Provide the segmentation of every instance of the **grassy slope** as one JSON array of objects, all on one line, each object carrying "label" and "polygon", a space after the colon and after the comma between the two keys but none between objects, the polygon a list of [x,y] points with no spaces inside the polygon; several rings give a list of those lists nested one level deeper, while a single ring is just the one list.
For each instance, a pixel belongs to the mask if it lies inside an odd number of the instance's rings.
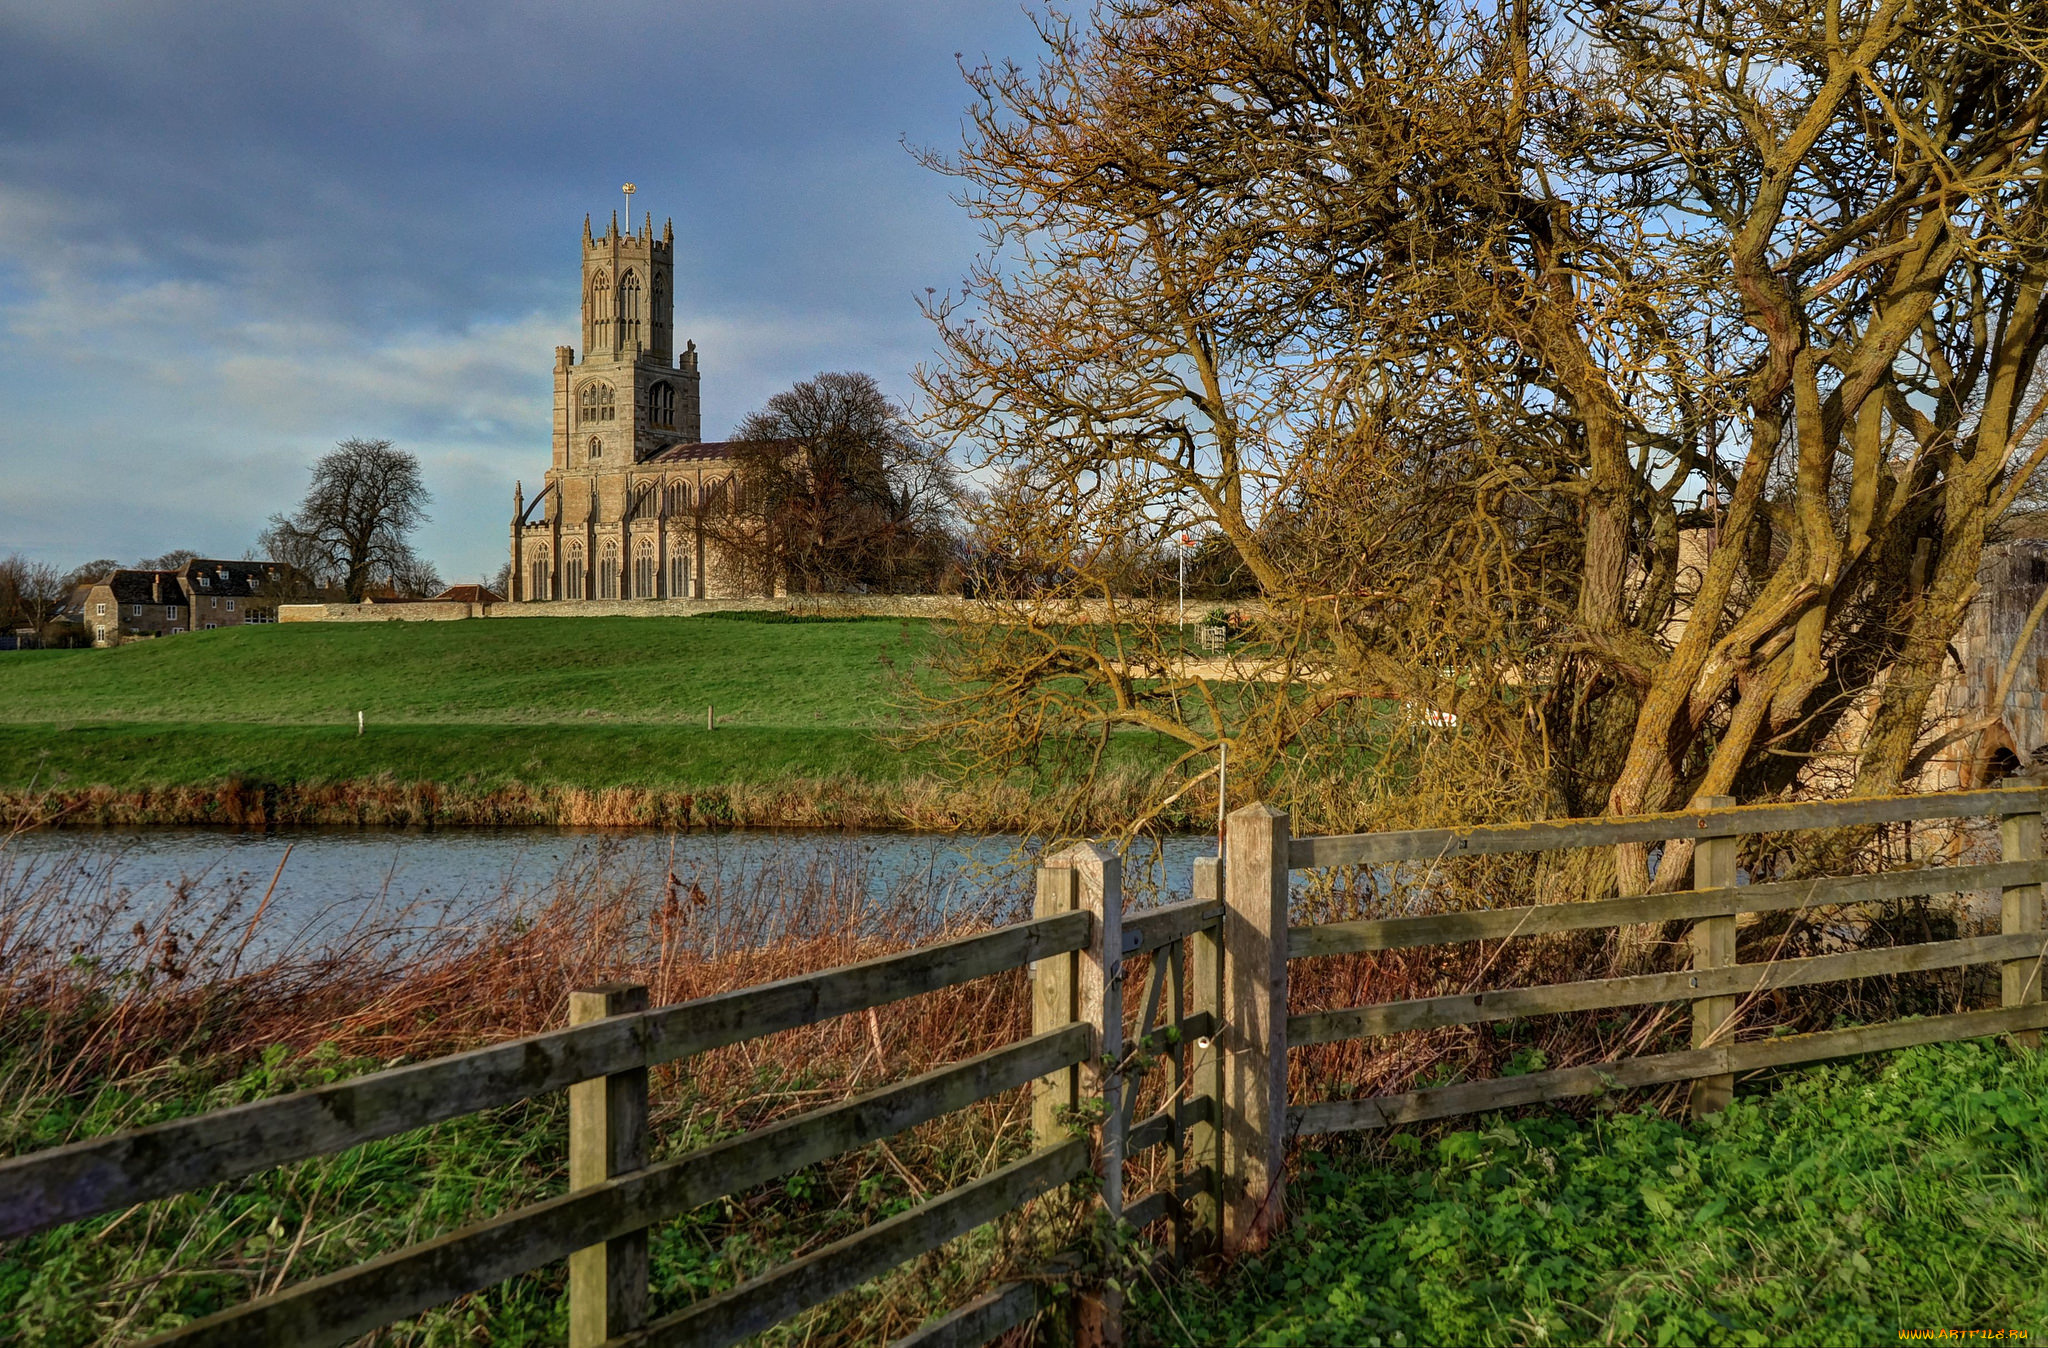
[{"label": "grassy slope", "polygon": [[[508,781],[585,786],[690,787],[735,779],[844,774],[887,780],[916,765],[876,738],[889,722],[894,675],[914,660],[925,626],[896,620],[770,623],[709,616],[682,620],[568,619],[433,624],[303,625],[219,630],[103,651],[17,653],[0,660],[0,787],[189,785],[238,774],[270,780],[337,781],[389,776],[488,786]],[[703,730],[706,703],[718,708],[719,730]],[[370,733],[355,736],[356,711],[365,712]]]},{"label": "grassy slope", "polygon": [[1910,1330],[2017,1331],[2016,1342],[2041,1342],[2048,1322],[2048,1057],[1988,1043],[1932,1048],[1793,1075],[1698,1128],[1651,1115],[1527,1118],[1444,1136],[1427,1148],[1406,1137],[1408,1161],[1314,1158],[1290,1197],[1295,1225],[1264,1258],[1233,1270],[1217,1290],[1191,1279],[1140,1294],[1137,1316],[1157,1342],[1215,1344],[1879,1344]]}]

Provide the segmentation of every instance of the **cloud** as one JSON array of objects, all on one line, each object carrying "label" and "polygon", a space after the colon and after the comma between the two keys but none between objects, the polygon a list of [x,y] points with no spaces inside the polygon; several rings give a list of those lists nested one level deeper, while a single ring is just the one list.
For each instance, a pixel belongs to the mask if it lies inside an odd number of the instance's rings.
[{"label": "cloud", "polygon": [[24,547],[57,563],[185,546],[238,554],[270,514],[297,499],[310,459],[347,434],[385,435],[421,453],[437,503],[423,546],[453,576],[496,567],[513,478],[537,479],[546,467],[553,346],[575,339],[578,234],[586,211],[603,222],[625,178],[678,227],[677,328],[703,351],[706,433],[716,436],[789,382],[824,369],[868,369],[898,396],[932,344],[912,298],[961,274],[977,243],[970,224],[902,144],[957,141],[962,91],[952,53],[1028,54],[1029,28],[1017,9],[980,3],[768,3],[737,7],[620,0],[599,9],[540,0],[365,1],[347,6],[282,6],[251,0],[168,7],[152,0],[0,0],[0,407],[0,551]]}]

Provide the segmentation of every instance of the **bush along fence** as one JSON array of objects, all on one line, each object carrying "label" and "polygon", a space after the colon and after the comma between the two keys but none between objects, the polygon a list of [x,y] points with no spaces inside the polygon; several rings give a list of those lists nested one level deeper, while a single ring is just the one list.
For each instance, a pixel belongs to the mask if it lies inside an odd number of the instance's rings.
[{"label": "bush along fence", "polygon": [[[1691,811],[1652,816],[1292,839],[1286,815],[1253,804],[1229,815],[1227,857],[1197,863],[1192,901],[1126,914],[1117,857],[1085,844],[1046,860],[1031,921],[873,961],[657,1009],[638,985],[609,985],[573,995],[569,1027],[518,1041],[0,1162],[0,1239],[13,1238],[558,1090],[571,1092],[569,1193],[273,1293],[158,1337],[162,1344],[334,1344],[566,1258],[571,1344],[728,1344],[744,1339],[1063,1187],[1094,1205],[1110,1261],[1258,1247],[1281,1221],[1286,1148],[1293,1137],[1397,1125],[1632,1087],[1689,1083],[1695,1112],[1722,1107],[1737,1073],[1934,1042],[2009,1033],[2034,1043],[2048,1019],[2042,996],[2043,786],[1938,795],[1744,806],[1709,797]],[[1026,1039],[655,1164],[647,1161],[649,1067],[1029,965],[1034,1032]],[[699,1206],[1029,1084],[1034,1151],[981,1177],[732,1288],[649,1318],[647,1230]],[[1289,1047],[1547,1014],[1674,1003],[1691,1007],[1691,1049],[1354,1100],[1289,1105]],[[1670,841],[1693,839],[1695,890],[1601,901],[1288,927],[1292,870]],[[1398,1001],[1308,1014],[1288,1012],[1290,960],[1645,924],[1687,923],[1692,954],[1689,970]],[[1738,887],[1734,851],[1742,835],[1969,816],[1998,820],[2001,861]],[[2000,892],[2000,934],[1748,964],[1736,961],[1735,918],[1972,890]],[[1739,999],[1782,987],[1983,964],[2001,967],[2000,1007],[1759,1040],[1738,1041]],[[984,1343],[1048,1308],[1052,1277],[1007,1282],[898,1342],[926,1347]],[[1096,1277],[1065,1305],[1084,1343],[1121,1338],[1116,1277]],[[1130,1232],[1154,1236],[1133,1254]]]}]

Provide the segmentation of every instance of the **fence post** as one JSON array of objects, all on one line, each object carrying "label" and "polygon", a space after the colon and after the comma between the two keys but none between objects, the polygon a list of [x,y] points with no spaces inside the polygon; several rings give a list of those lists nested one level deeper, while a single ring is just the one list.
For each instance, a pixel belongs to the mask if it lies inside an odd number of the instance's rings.
[{"label": "fence post", "polygon": [[1261,1248],[1279,1226],[1284,1209],[1288,1061],[1286,1039],[1290,821],[1288,815],[1254,803],[1229,814],[1222,944],[1225,954],[1225,1013],[1218,1045],[1227,1054],[1224,1144],[1223,1243],[1227,1252]]},{"label": "fence post", "polygon": [[[643,1066],[570,1086],[569,1187],[572,1192],[646,1166],[647,1154],[648,1071]],[[648,1268],[647,1231],[642,1230],[572,1252],[569,1261],[569,1342],[572,1348],[591,1348],[644,1324],[647,1310]],[[648,1010],[648,993],[645,985],[617,983],[571,992],[569,1012],[571,1025]]]},{"label": "fence post", "polygon": [[[1225,1184],[1222,1145],[1225,1098],[1221,1028],[1225,1017],[1222,928],[1220,923],[1191,937],[1189,953],[1193,1013],[1208,1012],[1212,1018],[1212,1037],[1206,1046],[1198,1044],[1188,1050],[1194,1058],[1190,1101],[1206,1097],[1212,1121],[1192,1125],[1187,1131],[1186,1146],[1190,1167],[1208,1170],[1208,1188],[1195,1196],[1192,1207],[1202,1246],[1213,1249],[1221,1237],[1219,1198]],[[1223,893],[1220,858],[1202,858],[1195,860],[1192,891],[1196,900],[1217,901]]]},{"label": "fence post", "polygon": [[[1078,906],[1095,916],[1094,940],[1079,961],[1076,980],[1078,1017],[1095,1028],[1095,1050],[1085,1080],[1104,1108],[1097,1153],[1100,1204],[1112,1231],[1122,1217],[1124,1146],[1121,1072],[1115,1069],[1123,1055],[1123,994],[1120,857],[1090,844],[1077,844],[1048,859],[1047,866],[1068,868],[1076,881]],[[1116,1287],[1106,1286],[1080,1296],[1078,1338],[1084,1348],[1112,1348],[1122,1342],[1122,1294]]]},{"label": "fence post", "polygon": [[[1699,919],[1691,926],[1692,970],[1729,967],[1736,963],[1736,918],[1732,915]],[[1735,886],[1738,839],[1731,836],[1709,837],[1696,840],[1693,862],[1696,891]],[[1691,1006],[1691,1042],[1694,1049],[1732,1044],[1736,998],[1729,995],[1696,999]],[[1689,1111],[1695,1118],[1724,1109],[1732,1101],[1734,1077],[1731,1072],[1694,1080],[1689,1093]],[[1731,795],[1704,795],[1695,797],[1690,807],[1698,811],[1725,808],[1737,803]]]},{"label": "fence post", "polygon": [[[2043,818],[2038,812],[2000,817],[2001,861],[2038,861],[2042,858]],[[2005,887],[2001,892],[2001,932],[2009,935],[2041,931],[2043,888],[2037,884]],[[2018,1007],[2042,1000],[2042,962],[2039,954],[2004,963],[2001,970],[2001,1006]],[[2042,1037],[2038,1030],[2021,1032],[2014,1037],[2028,1048],[2038,1048]]]},{"label": "fence post", "polygon": [[[1069,1025],[1078,1018],[1078,952],[1069,952],[1036,961],[1031,971],[1033,1034],[1041,1034]],[[1064,1132],[1063,1113],[1072,1111],[1079,1103],[1079,1067],[1069,1067],[1038,1079],[1033,1088],[1032,1129],[1035,1146],[1051,1146]],[[1078,906],[1078,876],[1072,867],[1040,866],[1036,872],[1035,917],[1044,918],[1070,912]]]}]

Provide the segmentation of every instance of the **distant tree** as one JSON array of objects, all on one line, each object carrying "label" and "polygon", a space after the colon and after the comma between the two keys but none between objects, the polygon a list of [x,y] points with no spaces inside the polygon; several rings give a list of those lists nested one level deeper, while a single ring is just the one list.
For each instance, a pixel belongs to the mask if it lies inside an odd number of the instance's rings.
[{"label": "distant tree", "polygon": [[723,504],[715,496],[707,508],[706,528],[737,572],[763,588],[780,583],[793,592],[929,589],[953,560],[955,546],[948,527],[959,490],[947,455],[912,434],[899,409],[867,373],[823,373],[777,394],[735,430],[738,500]]},{"label": "distant tree", "polygon": [[286,563],[320,584],[339,584],[350,602],[360,602],[370,585],[385,581],[403,593],[429,577],[439,586],[432,567],[414,553],[407,536],[428,518],[424,507],[430,499],[415,457],[386,440],[353,438],[342,442],[313,466],[311,487],[293,515],[275,515],[258,544],[272,559]]},{"label": "distant tree", "polygon": [[428,560],[415,556],[407,562],[393,566],[388,577],[389,582],[399,597],[408,599],[427,598],[441,592],[446,586],[436,567]]},{"label": "distant tree", "polygon": [[94,584],[105,578],[107,574],[122,567],[118,559],[100,558],[88,562],[74,568],[61,578],[61,583],[66,592],[80,584]]},{"label": "distant tree", "polygon": [[136,569],[169,571],[178,569],[188,561],[199,558],[202,554],[188,549],[174,549],[158,557],[141,559],[135,564]]},{"label": "distant tree", "polygon": [[493,575],[480,578],[480,582],[493,592],[501,596],[509,596],[510,592],[511,566],[509,560],[501,564]]},{"label": "distant tree", "polygon": [[51,565],[31,560],[17,553],[0,560],[0,622],[8,627],[27,626],[40,630],[55,613],[69,589],[64,579]]}]

